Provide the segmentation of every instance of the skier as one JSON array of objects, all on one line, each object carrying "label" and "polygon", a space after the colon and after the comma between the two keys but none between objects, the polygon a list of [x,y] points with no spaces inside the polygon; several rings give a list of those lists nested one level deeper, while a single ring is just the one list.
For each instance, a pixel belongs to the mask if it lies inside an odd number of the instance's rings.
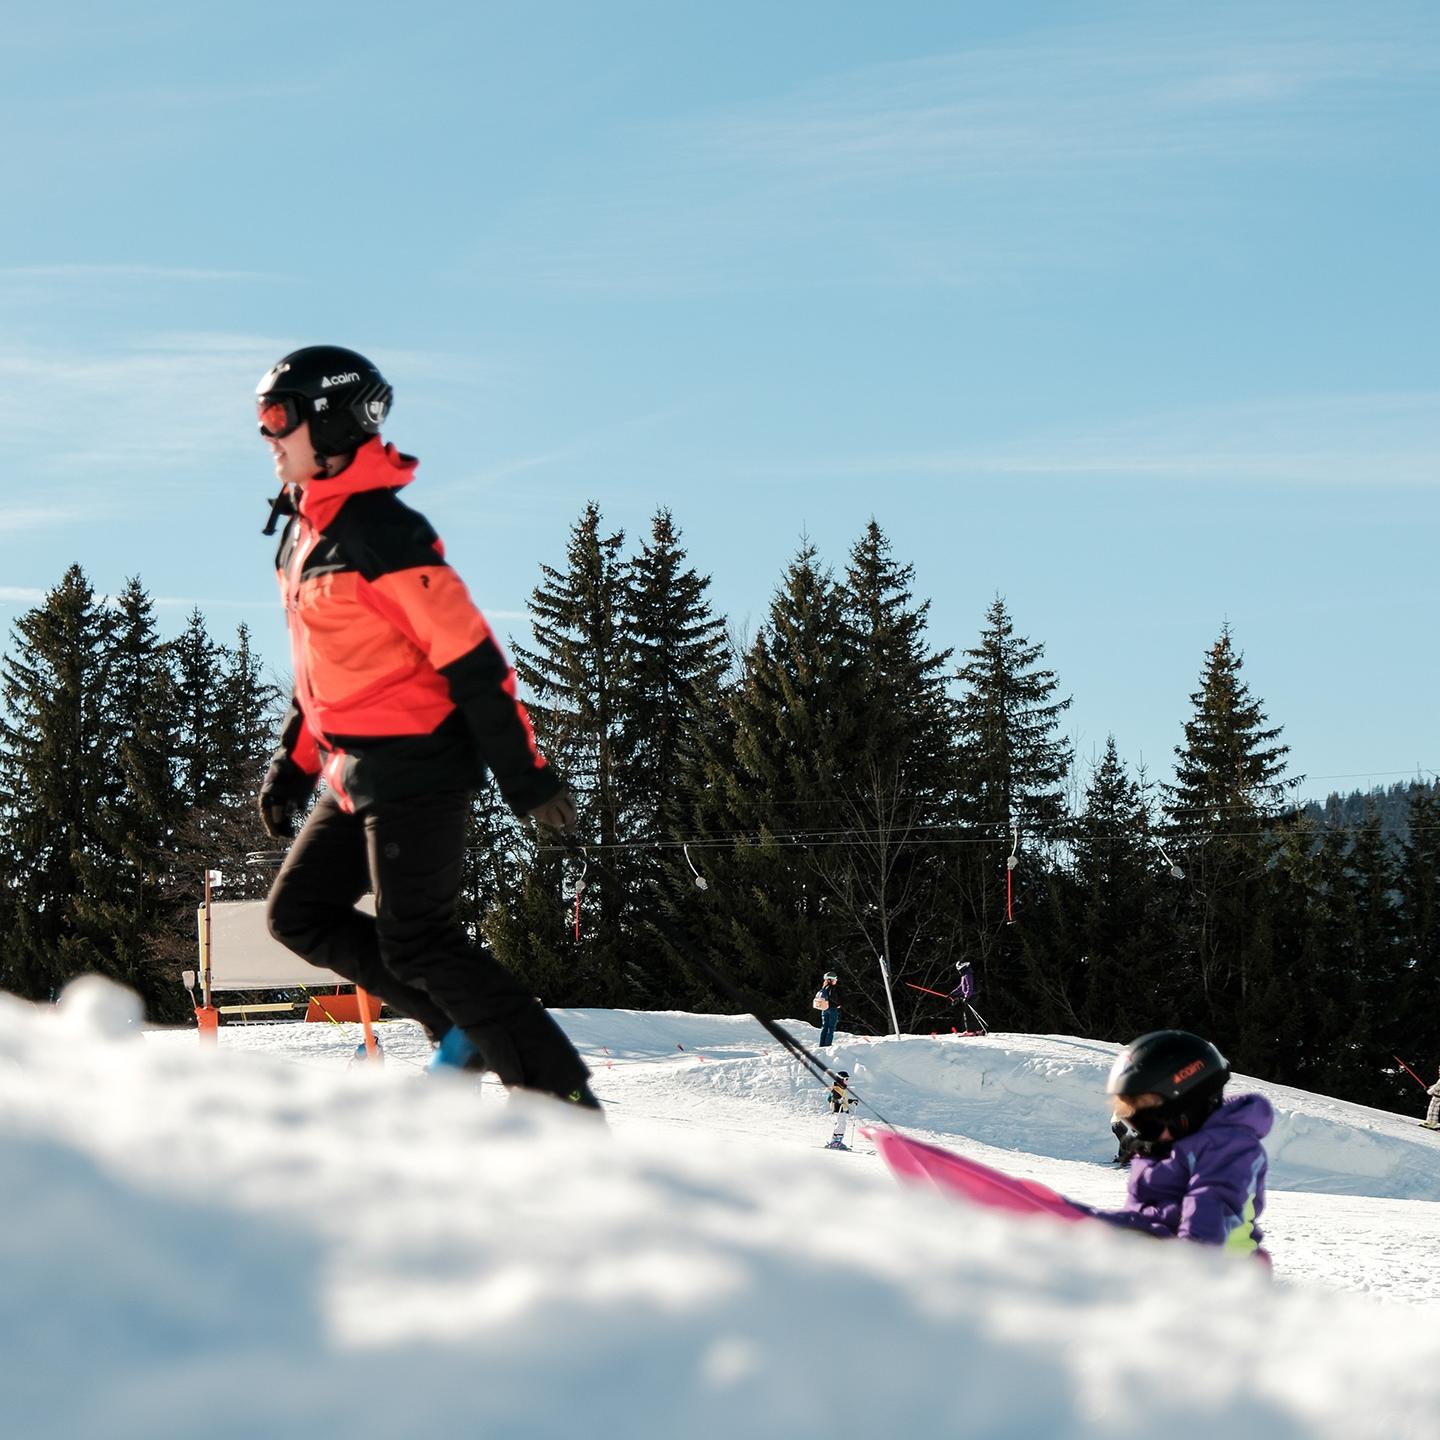
[{"label": "skier", "polygon": [[1222,1092],[1230,1076],[1228,1063],[1214,1045],[1186,1031],[1161,1030],[1140,1036],[1120,1052],[1109,1075],[1107,1090],[1114,1099],[1114,1115],[1134,1137],[1135,1156],[1130,1165],[1127,1204],[1117,1211],[1092,1210],[1098,1217],[1118,1226],[1220,1246],[1231,1251],[1255,1254],[1268,1262],[1257,1220],[1264,1208],[1267,1159],[1262,1140],[1273,1124],[1272,1106],[1258,1093],[1223,1099]]},{"label": "skier", "polygon": [[838,1149],[849,1149],[846,1139],[850,1113],[856,1103],[848,1091],[848,1071],[842,1070],[835,1073],[835,1082],[829,1093],[828,1100],[830,1110],[835,1116],[833,1132],[825,1148]]},{"label": "skier", "polygon": [[822,983],[813,1000],[813,1008],[821,1013],[819,1048],[829,1047],[833,1042],[840,1013],[840,1008],[837,998],[838,975],[834,972],[825,972]]},{"label": "skier", "polygon": [[[347,1065],[347,1069],[360,1065],[372,1063],[372,1057],[365,1041],[361,1040],[357,1044]],[[374,1042],[373,1063],[384,1064],[384,1050],[382,1040],[377,1036]]]},{"label": "skier", "polygon": [[978,991],[978,982],[975,976],[971,962],[962,960],[956,963],[956,969],[958,973],[958,983],[949,994],[950,1002],[960,1004],[967,1023],[967,1034],[985,1034],[987,1029],[970,1003]]},{"label": "skier", "polygon": [[1126,1120],[1115,1118],[1109,1127],[1118,1144],[1117,1154],[1112,1163],[1117,1167],[1127,1167],[1134,1157],[1141,1143],[1137,1135]]},{"label": "skier", "polygon": [[1427,1092],[1431,1098],[1428,1104],[1426,1118],[1421,1123],[1424,1128],[1435,1130],[1440,1130],[1440,1077],[1437,1082],[1428,1087]]},{"label": "skier", "polygon": [[[418,464],[379,438],[393,392],[373,363],[354,351],[324,344],[289,353],[264,375],[257,388],[257,414],[281,484],[266,534],[287,513],[276,564],[291,640],[295,692],[258,799],[262,820],[272,837],[287,840],[322,776],[328,786],[290,849],[269,894],[267,916],[273,937],[312,963],[330,968],[422,1024],[437,1047],[432,1066],[493,1070],[506,1086],[533,1089],[597,1110],[584,1063],[537,998],[467,934],[455,917],[471,791],[490,772],[514,813],[561,832],[573,828],[577,812],[565,786],[540,754],[510,666],[427,521],[398,498]],[[354,908],[368,890],[376,897],[374,917]]]}]

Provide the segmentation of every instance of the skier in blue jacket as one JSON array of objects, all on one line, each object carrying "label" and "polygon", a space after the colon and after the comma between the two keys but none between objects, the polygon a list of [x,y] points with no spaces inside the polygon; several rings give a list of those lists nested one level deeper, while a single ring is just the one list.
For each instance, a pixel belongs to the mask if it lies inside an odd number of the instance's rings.
[{"label": "skier in blue jacket", "polygon": [[1258,1220],[1264,1208],[1267,1158],[1262,1142],[1274,1123],[1272,1106],[1258,1093],[1224,1099],[1222,1092],[1230,1076],[1229,1064],[1214,1045],[1186,1031],[1164,1030],[1144,1034],[1120,1052],[1110,1073],[1106,1089],[1113,1098],[1114,1114],[1134,1138],[1126,1204],[1118,1210],[1093,1212],[1100,1218],[1121,1227],[1213,1245],[1266,1259]]}]

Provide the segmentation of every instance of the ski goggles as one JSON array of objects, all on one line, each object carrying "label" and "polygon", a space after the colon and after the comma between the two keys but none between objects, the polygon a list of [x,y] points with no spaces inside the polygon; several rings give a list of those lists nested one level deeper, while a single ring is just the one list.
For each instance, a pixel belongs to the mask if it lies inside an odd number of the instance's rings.
[{"label": "ski goggles", "polygon": [[1134,1111],[1127,1115],[1114,1114],[1113,1120],[1117,1121],[1139,1140],[1148,1144],[1159,1142],[1164,1131],[1169,1127],[1174,1135],[1180,1118],[1166,1107],[1151,1107]]},{"label": "ski goggles", "polygon": [[300,397],[289,394],[268,394],[257,398],[257,414],[260,434],[268,439],[282,438],[294,432],[308,418],[302,413]]}]

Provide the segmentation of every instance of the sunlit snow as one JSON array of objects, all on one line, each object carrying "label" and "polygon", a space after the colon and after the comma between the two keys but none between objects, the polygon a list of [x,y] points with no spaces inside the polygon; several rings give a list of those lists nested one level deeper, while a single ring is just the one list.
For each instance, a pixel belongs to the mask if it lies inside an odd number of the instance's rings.
[{"label": "sunlit snow", "polygon": [[[798,1436],[1208,1437],[1434,1437],[1440,1408],[1434,1329],[1440,1320],[1440,1149],[1418,1120],[1264,1085],[1277,1110],[1266,1228],[1276,1271],[1184,1245],[988,1212],[898,1187],[861,1137],[853,1154],[829,1152],[824,1092],[746,1017],[603,1011],[556,1012],[593,1067],[608,1125],[545,1100],[511,1101],[496,1086],[425,1076],[423,1035],[406,1021],[381,1024],[385,1064],[355,1064],[356,1027],[294,1024],[222,1028],[217,1049],[202,1050],[193,1031],[142,1033],[125,992],[87,980],[51,1009],[0,998],[1,1429],[15,1437],[592,1437],[640,1440]],[[893,1124],[1089,1201],[1117,1205],[1123,1193],[1101,1093],[1113,1046],[1067,1037],[945,1035],[866,1040],[843,1035],[829,1058]]]}]

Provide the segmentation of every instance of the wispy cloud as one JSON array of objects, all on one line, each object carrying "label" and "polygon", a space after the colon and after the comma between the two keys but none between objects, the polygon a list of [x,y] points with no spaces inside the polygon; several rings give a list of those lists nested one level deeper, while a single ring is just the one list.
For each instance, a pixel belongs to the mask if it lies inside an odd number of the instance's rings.
[{"label": "wispy cloud", "polygon": [[514,456],[493,462],[470,476],[444,488],[445,492],[456,492],[496,484],[526,473],[572,462],[603,452],[616,441],[649,431],[686,412],[691,406],[672,406],[630,417],[579,434],[562,444],[528,454]]},{"label": "wispy cloud", "polygon": [[[13,485],[43,485],[44,500],[0,506],[0,534],[55,524],[95,520],[243,465],[262,478],[270,468],[256,435],[250,398],[263,368],[304,339],[219,331],[165,331],[135,335],[84,348],[0,339],[0,429],[11,449]],[[504,384],[505,367],[480,355],[447,354],[439,351],[389,350],[381,357],[387,376],[416,408],[474,403],[475,389]]]},{"label": "wispy cloud", "polygon": [[71,523],[86,513],[81,505],[59,505],[17,506],[0,506],[0,536],[9,536]]},{"label": "wispy cloud", "polygon": [[690,130],[692,148],[717,162],[760,163],[818,182],[887,182],[918,173],[942,174],[947,180],[1013,178],[1018,172],[1073,175],[1076,165],[1110,167],[1197,154],[1253,159],[1257,146],[1271,148],[1336,137],[1326,122],[1406,83],[1431,82],[1440,66],[1440,29],[1416,13],[1414,25],[1358,25],[1340,12],[1292,15],[1283,25],[1252,16],[1240,34],[1170,10],[1170,21],[1120,30],[1108,24],[1050,33],[1025,46],[993,46],[851,72],[782,100],[704,121]]},{"label": "wispy cloud", "polygon": [[131,282],[152,282],[164,284],[211,282],[279,282],[287,278],[265,272],[215,269],[118,262],[86,262],[77,263],[13,266],[0,266],[0,285],[19,284],[32,285],[38,282],[77,284]]},{"label": "wispy cloud", "polygon": [[0,427],[33,475],[85,479],[103,475],[106,485],[98,494],[117,494],[122,480],[132,482],[127,501],[238,449],[249,437],[244,407],[256,381],[257,357],[281,353],[276,341],[250,336],[245,344],[202,334],[74,351],[56,346],[0,345]]},{"label": "wispy cloud", "polygon": [[1036,267],[1114,263],[1117,237],[1144,231],[1140,218],[1191,213],[1195,167],[1225,165],[1248,174],[1271,162],[1326,164],[1366,153],[1401,98],[1432,86],[1440,72],[1440,13],[1410,6],[1379,16],[1339,7],[1298,6],[1230,21],[1208,8],[1128,7],[1124,21],[1031,32],[1027,40],[846,71],[785,94],[639,126],[596,139],[604,159],[558,188],[510,209],[467,271],[480,284],[493,275],[581,293],[666,295],[844,280],[873,286],[966,285]]},{"label": "wispy cloud", "polygon": [[1105,425],[981,451],[962,447],[819,458],[805,464],[756,467],[757,473],[798,478],[952,478],[957,480],[1008,479],[1107,479],[1179,482],[1422,487],[1440,486],[1440,393],[1307,397],[1194,409],[1113,421]]},{"label": "wispy cloud", "polygon": [[215,610],[231,610],[254,612],[277,609],[281,606],[278,597],[271,596],[265,599],[221,599],[194,597],[154,596],[151,603],[158,609],[191,611],[197,609],[203,612]]}]

